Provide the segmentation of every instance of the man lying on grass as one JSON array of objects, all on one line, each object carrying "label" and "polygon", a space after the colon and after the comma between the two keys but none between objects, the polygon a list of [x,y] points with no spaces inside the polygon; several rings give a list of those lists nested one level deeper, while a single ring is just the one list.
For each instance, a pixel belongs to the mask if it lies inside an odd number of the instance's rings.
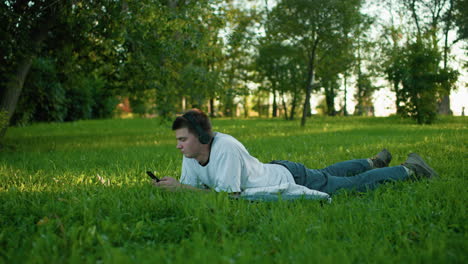
[{"label": "man lying on grass", "polygon": [[308,169],[302,164],[289,161],[275,161],[265,164],[249,154],[245,147],[240,142],[230,135],[212,131],[211,123],[206,114],[195,108],[176,118],[172,125],[177,141],[177,147],[183,155],[182,170],[180,181],[170,177],[164,177],[158,182],[154,181],[154,186],[166,188],[184,188],[202,190],[211,190],[236,194],[240,194],[250,188],[271,187],[287,184],[300,185],[324,193],[331,195],[342,189],[362,191],[370,190],[385,182],[410,179],[431,178],[437,175],[435,171],[427,165],[423,159],[415,153],[410,153],[405,163],[399,166],[387,167],[393,157],[385,148],[373,158],[352,160],[340,162],[323,169]]}]

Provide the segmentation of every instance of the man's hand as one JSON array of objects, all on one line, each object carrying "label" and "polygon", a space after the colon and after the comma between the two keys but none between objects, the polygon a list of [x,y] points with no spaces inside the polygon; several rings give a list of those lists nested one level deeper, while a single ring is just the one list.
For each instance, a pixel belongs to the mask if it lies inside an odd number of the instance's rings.
[{"label": "man's hand", "polygon": [[179,181],[174,178],[170,177],[164,177],[158,182],[157,183],[154,179],[152,183],[152,184],[157,187],[175,191],[176,190],[184,189],[200,191],[204,192],[208,192],[211,190],[209,189],[202,189],[198,188],[188,185],[180,183]]},{"label": "man's hand", "polygon": [[182,185],[179,181],[174,178],[170,177],[164,177],[158,182],[157,183],[154,179],[153,181],[153,185],[156,185],[154,186],[168,189],[175,189],[179,187],[182,187]]}]

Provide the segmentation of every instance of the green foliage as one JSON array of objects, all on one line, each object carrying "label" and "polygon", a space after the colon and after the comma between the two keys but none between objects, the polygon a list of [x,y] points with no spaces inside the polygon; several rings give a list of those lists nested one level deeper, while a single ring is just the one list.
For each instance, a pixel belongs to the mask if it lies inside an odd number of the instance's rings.
[{"label": "green foliage", "polygon": [[408,44],[405,51],[405,58],[402,83],[403,87],[403,93],[407,99],[404,112],[416,119],[419,124],[429,124],[433,122],[436,116],[436,108],[437,96],[441,94],[447,94],[447,89],[450,90],[450,88],[457,77],[457,73],[449,69],[442,70],[439,65],[441,58],[440,52],[423,39],[419,39],[414,43]]},{"label": "green foliage", "polygon": [[372,100],[372,95],[378,88],[374,86],[371,80],[371,76],[368,74],[363,74],[361,73],[357,81],[357,86],[358,88],[355,97],[358,103],[356,105],[354,115],[374,116],[374,106]]},{"label": "green foliage", "polygon": [[67,99],[65,89],[59,80],[58,72],[54,59],[50,58],[37,58],[34,62],[31,68],[31,72],[25,82],[23,94],[18,103],[17,110],[13,116],[11,122],[13,124],[26,124],[32,121],[41,121],[45,122],[58,121],[64,121],[67,115]]},{"label": "green foliage", "polygon": [[11,124],[27,124],[31,122],[52,122],[71,121],[83,119],[100,118],[107,118],[112,116],[117,101],[114,95],[105,86],[109,84],[99,77],[93,76],[87,76],[78,73],[75,75],[68,77],[63,81],[60,77],[64,72],[56,66],[57,62],[51,58],[44,58],[40,57],[34,61],[31,71],[26,80],[24,87],[23,95],[20,99],[16,111],[11,120]]},{"label": "green foliage", "polygon": [[66,120],[71,121],[83,119],[90,119],[92,116],[92,109],[94,104],[93,91],[93,87],[90,80],[83,76],[78,75],[69,82],[70,88],[67,92],[68,102],[68,108]]},{"label": "green foliage", "polygon": [[[298,55],[299,51],[297,48],[291,45],[286,45],[270,40],[270,36],[267,36],[263,39],[261,39],[258,48],[258,54],[256,60],[256,67],[258,74],[257,78],[259,82],[265,84],[261,88],[275,94],[279,93],[283,106],[286,118],[290,119],[294,119],[294,110],[299,102],[302,98],[303,93],[301,88],[305,81],[304,78],[306,70],[304,58]],[[290,106],[287,105],[285,97],[291,100]],[[290,107],[290,113],[288,117],[288,107]]]},{"label": "green foliage", "polygon": [[[438,101],[439,113],[450,114],[450,100],[448,96],[452,90],[456,89],[455,83],[459,74],[449,66],[453,61],[449,54],[450,48],[453,44],[462,39],[464,26],[460,24],[463,11],[459,9],[462,5],[466,5],[466,1],[440,1],[406,0],[396,2],[396,7],[390,2],[389,9],[400,10],[393,14],[398,13],[404,17],[400,23],[392,21],[390,25],[384,26],[383,40],[383,47],[385,59],[383,69],[387,79],[392,83],[392,89],[396,94],[396,102],[397,114],[414,117],[420,124],[433,122],[436,115],[436,101]],[[449,32],[457,27],[459,32],[459,39],[451,40]]]},{"label": "green foliage", "polygon": [[95,77],[88,79],[88,83],[92,89],[92,97],[94,102],[92,106],[92,118],[108,118],[113,116],[115,111],[116,106],[119,102],[113,90],[108,88],[109,82],[102,79],[102,77]]},{"label": "green foliage", "polygon": [[[334,102],[339,93],[340,76],[350,76],[352,67],[358,64],[357,76],[358,90],[357,96],[358,110],[370,106],[372,93],[376,88],[371,82],[372,74],[361,68],[370,53],[366,33],[372,20],[361,13],[364,0],[299,0],[277,1],[277,5],[261,19],[262,14],[255,5],[243,5],[235,1],[206,0],[196,1],[164,1],[142,0],[110,1],[28,1],[6,0],[0,2],[0,22],[3,26],[0,30],[0,98],[8,98],[9,102],[0,101],[0,108],[12,114],[16,105],[16,96],[5,96],[5,91],[22,93],[12,121],[16,124],[40,121],[68,121],[92,118],[104,118],[112,115],[117,98],[129,98],[136,114],[155,114],[168,118],[182,109],[182,100],[186,108],[195,107],[206,108],[208,101],[218,100],[218,104],[226,115],[232,115],[241,103],[246,111],[250,108],[248,95],[257,96],[254,108],[268,115],[268,99],[273,93],[275,110],[280,103],[291,119],[298,110],[298,101],[304,100],[304,113],[310,112],[308,104],[312,90],[324,90],[330,115],[335,114]],[[394,83],[399,113],[415,116],[421,123],[429,123],[433,118],[432,114],[418,116],[415,111],[431,113],[434,104],[429,99],[435,88],[437,97],[450,93],[457,74],[449,69],[438,72],[436,86],[425,89],[425,94],[403,92],[403,80],[408,88],[420,77],[410,80],[409,63],[404,55],[389,59],[387,71]],[[426,4],[418,0],[398,3],[414,3],[420,7],[412,15],[422,23],[422,32],[431,34],[433,46],[438,44],[437,30],[457,27],[463,39],[466,1],[430,1]],[[395,46],[394,54],[411,54],[410,48]],[[420,102],[407,103],[407,98],[428,98]],[[258,83],[259,90],[251,91],[251,81]],[[259,38],[262,22],[267,36]],[[444,3],[453,3],[453,18],[451,11]],[[441,15],[428,16],[432,9]]]},{"label": "green foliage", "polygon": [[[128,1],[124,22],[125,28],[124,41],[122,45],[123,59],[118,69],[121,82],[125,84],[125,88],[134,97],[143,94],[145,90],[153,91],[153,98],[148,98],[154,105],[158,114],[167,117],[181,109],[182,96],[188,100],[188,105],[200,105],[205,103],[207,99],[216,97],[219,93],[220,71],[216,66],[217,61],[221,56],[221,42],[218,34],[223,24],[217,1],[160,2],[148,1]],[[141,113],[147,109],[142,102],[138,102],[137,112]],[[146,8],[141,8],[143,4]],[[133,97],[134,101],[139,101]]]},{"label": "green foliage", "polygon": [[[109,117],[114,108],[113,89],[115,85],[115,64],[118,59],[119,31],[121,6],[118,2],[84,1],[7,1],[2,1],[0,5],[1,9],[1,20],[5,25],[5,38],[1,40],[2,66],[0,70],[1,80],[1,95],[21,93],[17,105],[14,97],[8,95],[8,101],[2,101],[1,108],[8,107],[16,108],[16,113],[12,120],[13,124],[40,121],[59,121],[101,117]],[[20,79],[15,73],[19,70],[24,73]],[[27,62],[32,62],[30,69]]]},{"label": "green foliage", "polygon": [[[106,120],[32,125],[28,127],[12,127],[7,134],[4,142],[12,148],[0,151],[0,263],[67,263],[71,262],[178,263],[307,263],[312,259],[322,263],[409,263],[462,263],[468,256],[466,250],[466,207],[467,201],[464,156],[468,149],[459,143],[467,141],[466,117],[441,118],[433,126],[418,126],[398,117],[385,118],[339,117],[313,117],[305,128],[297,129],[299,123],[260,119],[254,120],[214,119],[213,124],[216,131],[232,134],[243,142],[250,153],[265,162],[275,159],[286,159],[302,162],[312,168],[320,168],[343,160],[368,157],[386,146],[393,153],[393,165],[402,163],[409,152],[418,152],[439,172],[440,180],[388,184],[368,193],[344,192],[334,196],[331,204],[302,200],[290,202],[256,203],[229,199],[226,194],[185,192],[179,193],[162,191],[150,186],[145,170],[156,170],[158,176],[180,176],[181,156],[175,148],[175,138],[168,125],[162,125],[159,119]],[[97,175],[109,181],[102,184]]]},{"label": "green foliage", "polygon": [[[388,59],[383,62],[383,71],[387,80],[391,82],[392,86],[392,91],[395,92],[396,100],[396,108],[397,114],[401,115],[405,115],[404,105],[403,104],[406,100],[405,95],[401,87],[401,83],[405,75],[405,55],[402,48],[398,47],[396,43],[393,43],[394,46],[386,50],[387,54],[386,55]],[[394,35],[399,34],[393,30],[391,33],[394,37]]]},{"label": "green foliage", "polygon": [[[358,0],[349,1],[291,0],[286,1],[279,1],[271,13],[268,25],[269,33],[275,36],[275,41],[285,42],[292,46],[296,47],[298,52],[298,57],[302,57],[305,62],[306,71],[304,71],[304,75],[301,79],[305,81],[302,86],[306,96],[304,102],[303,113],[301,125],[305,125],[306,117],[310,112],[310,98],[312,90],[318,90],[319,86],[314,86],[314,84],[323,78],[325,82],[334,83],[329,80],[336,79],[337,74],[346,70],[349,66],[346,56],[350,54],[351,45],[349,41],[348,34],[356,29],[360,24],[362,17],[361,13],[359,12],[362,2]],[[333,71],[329,72],[325,70],[321,71],[321,75],[316,76],[317,68],[321,67],[320,63],[326,64],[339,65]],[[335,93],[328,92],[329,97]],[[329,103],[335,98],[329,98]],[[335,56],[326,56],[331,53]],[[333,87],[328,84],[328,88]]]},{"label": "green foliage", "polygon": [[2,129],[6,127],[7,125],[8,127],[8,121],[9,123],[8,116],[8,112],[6,111],[0,111],[0,129]]},{"label": "green foliage", "polygon": [[[260,17],[255,7],[248,9],[244,6],[235,6],[233,2],[228,2],[225,9],[226,15],[225,15],[227,30],[228,34],[224,46],[225,51],[224,56],[223,67],[220,71],[224,80],[224,85],[220,90],[220,102],[224,116],[234,116],[236,108],[238,103],[235,99],[239,97],[244,97],[250,94],[250,90],[247,83],[253,79],[253,73],[256,69],[252,67],[254,63],[254,46],[256,39],[258,23]],[[246,100],[240,100],[243,104],[244,109],[248,108]]]},{"label": "green foliage", "polygon": [[415,117],[419,123],[430,123],[434,120],[436,113],[436,104],[435,97],[436,93],[435,76],[438,67],[439,59],[439,54],[434,50],[427,47],[420,41],[408,46],[407,60],[407,75],[403,82],[403,86],[408,97],[409,101],[405,108],[408,114]]},{"label": "green foliage", "polygon": [[455,24],[458,29],[458,33],[459,39],[462,39],[467,40],[468,38],[468,0],[456,0],[458,1],[454,1],[454,10]]}]

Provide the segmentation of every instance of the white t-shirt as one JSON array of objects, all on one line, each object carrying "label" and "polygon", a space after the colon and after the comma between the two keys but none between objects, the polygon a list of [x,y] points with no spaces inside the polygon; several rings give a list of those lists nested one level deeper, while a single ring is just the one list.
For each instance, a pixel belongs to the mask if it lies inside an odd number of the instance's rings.
[{"label": "white t-shirt", "polygon": [[265,164],[249,154],[245,147],[237,140],[232,136],[217,132],[213,140],[208,164],[204,166],[200,165],[197,160],[190,158],[183,157],[181,178],[181,183],[201,188],[205,185],[218,192],[222,191],[229,192],[241,192],[249,188],[253,188],[275,186],[286,183],[295,183],[292,175],[287,168],[277,164]]}]

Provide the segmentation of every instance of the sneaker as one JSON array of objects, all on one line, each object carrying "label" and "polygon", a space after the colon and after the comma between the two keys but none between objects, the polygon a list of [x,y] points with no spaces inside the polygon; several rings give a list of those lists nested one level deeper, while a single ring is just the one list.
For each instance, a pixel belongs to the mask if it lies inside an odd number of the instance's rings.
[{"label": "sneaker", "polygon": [[438,175],[418,154],[414,153],[410,153],[405,163],[401,164],[404,166],[414,172],[415,177],[419,179],[424,177],[426,178],[430,178],[437,177]]},{"label": "sneaker", "polygon": [[373,163],[373,167],[375,168],[379,168],[388,167],[391,161],[392,157],[391,153],[386,149],[382,149],[377,155],[370,159]]}]

